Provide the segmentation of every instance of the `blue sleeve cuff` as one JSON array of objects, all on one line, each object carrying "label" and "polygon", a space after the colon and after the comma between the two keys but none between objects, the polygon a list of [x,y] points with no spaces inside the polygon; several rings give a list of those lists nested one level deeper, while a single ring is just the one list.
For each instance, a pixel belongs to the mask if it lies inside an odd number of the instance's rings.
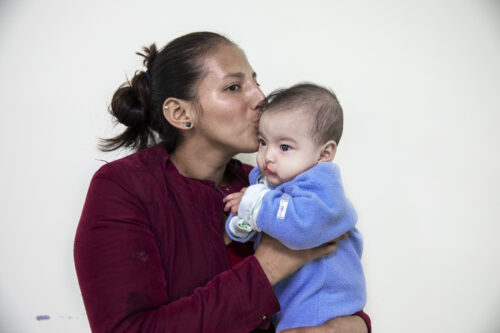
[{"label": "blue sleeve cuff", "polygon": [[244,243],[253,239],[255,236],[257,232],[254,230],[249,233],[245,238],[236,237],[230,232],[229,227],[229,221],[235,216],[232,214],[231,213],[226,221],[225,228],[226,232],[232,240],[237,242]]}]

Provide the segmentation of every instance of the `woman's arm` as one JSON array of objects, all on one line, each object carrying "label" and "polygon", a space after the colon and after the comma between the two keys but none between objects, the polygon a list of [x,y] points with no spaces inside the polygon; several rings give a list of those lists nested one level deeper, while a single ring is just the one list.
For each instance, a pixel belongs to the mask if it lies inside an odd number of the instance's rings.
[{"label": "woman's arm", "polygon": [[206,284],[195,289],[191,295],[172,301],[167,293],[164,268],[155,236],[150,228],[145,208],[133,193],[106,173],[98,172],[92,181],[77,232],[74,247],[75,265],[89,321],[93,332],[210,332],[241,332],[250,331],[263,323],[280,309],[270,283],[279,281],[311,259],[327,253],[328,249],[300,253],[265,242],[259,248],[258,255],[249,257],[233,268],[216,275]]},{"label": "woman's arm", "polygon": [[251,256],[233,268],[216,275],[209,281],[195,289],[191,295],[173,301],[167,293],[168,288],[164,268],[162,261],[167,259],[161,257],[155,236],[151,230],[143,203],[120,182],[116,182],[112,174],[98,173],[92,181],[76,235],[74,250],[76,269],[89,321],[93,332],[209,332],[240,332],[250,331],[261,324],[264,316],[269,317],[280,309],[267,277],[255,257]]},{"label": "woman's arm", "polygon": [[259,262],[271,285],[273,285],[292,274],[298,269],[311,260],[330,254],[336,251],[338,247],[337,241],[341,241],[347,237],[347,233],[321,247],[304,250],[291,250],[289,249],[279,241],[265,234],[264,233],[255,254],[255,256]]}]

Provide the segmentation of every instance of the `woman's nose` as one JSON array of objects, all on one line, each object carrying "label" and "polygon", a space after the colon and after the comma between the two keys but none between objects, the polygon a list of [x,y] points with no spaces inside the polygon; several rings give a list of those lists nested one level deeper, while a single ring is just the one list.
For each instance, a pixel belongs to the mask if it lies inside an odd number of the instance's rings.
[{"label": "woman's nose", "polygon": [[265,96],[257,85],[255,83],[251,92],[251,106],[253,110],[261,110],[261,108],[265,102],[266,99]]}]

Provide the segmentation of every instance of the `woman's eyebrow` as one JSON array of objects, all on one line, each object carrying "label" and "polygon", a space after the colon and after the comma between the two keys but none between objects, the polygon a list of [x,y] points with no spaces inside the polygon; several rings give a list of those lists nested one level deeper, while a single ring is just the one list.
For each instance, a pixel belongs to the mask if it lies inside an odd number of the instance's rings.
[{"label": "woman's eyebrow", "polygon": [[224,78],[224,79],[227,78],[234,78],[241,79],[245,77],[244,73],[240,72],[236,72],[238,73],[230,73],[225,75]]},{"label": "woman's eyebrow", "polygon": [[[224,76],[224,79],[234,77],[234,78],[243,79],[245,76],[246,75],[242,72],[237,72],[233,73],[229,73]],[[256,79],[257,75],[255,72],[252,72],[252,79]]]}]

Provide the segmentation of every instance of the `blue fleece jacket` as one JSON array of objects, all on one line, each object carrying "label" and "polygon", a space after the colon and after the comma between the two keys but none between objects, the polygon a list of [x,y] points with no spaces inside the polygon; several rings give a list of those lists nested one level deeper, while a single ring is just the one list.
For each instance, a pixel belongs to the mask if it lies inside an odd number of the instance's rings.
[{"label": "blue fleece jacket", "polygon": [[[294,274],[276,284],[274,288],[282,310],[273,317],[277,331],[304,326],[317,326],[334,317],[352,314],[363,309],[366,302],[365,280],[360,260],[362,252],[362,236],[355,227],[357,215],[351,203],[345,196],[338,166],[328,162],[321,162],[290,181],[273,188],[264,196],[257,218],[257,226],[265,233],[279,240],[290,249],[305,249],[320,246],[348,232],[350,237],[338,243],[338,250],[333,254],[311,261]],[[231,234],[228,228],[228,222],[232,219],[231,215],[226,222],[226,229],[233,240],[242,242],[253,240],[257,246],[262,234],[254,231],[244,238],[238,238]],[[250,184],[256,184],[260,174],[259,168],[254,168],[249,175]]]}]

